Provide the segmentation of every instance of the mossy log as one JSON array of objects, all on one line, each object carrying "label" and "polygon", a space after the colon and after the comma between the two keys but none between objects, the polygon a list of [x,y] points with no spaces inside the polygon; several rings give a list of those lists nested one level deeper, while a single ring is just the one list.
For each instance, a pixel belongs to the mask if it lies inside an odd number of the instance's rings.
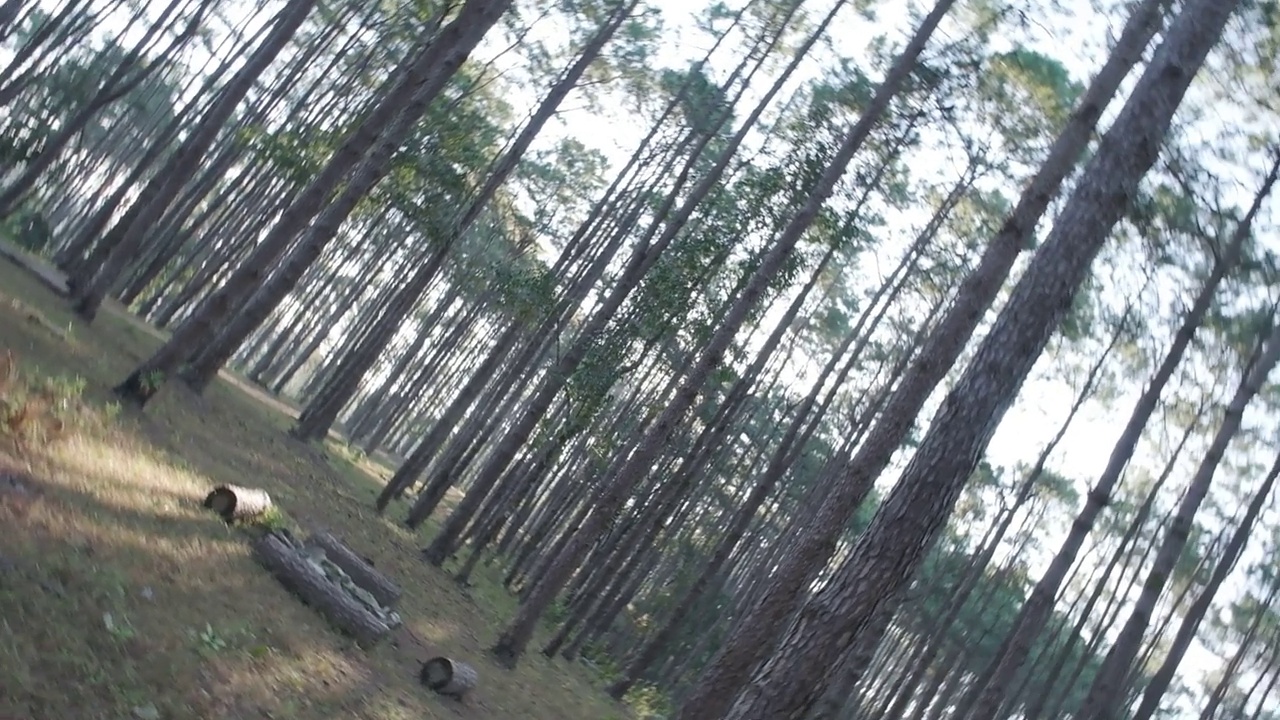
[{"label": "mossy log", "polygon": [[256,559],[266,568],[288,589],[302,601],[316,610],[336,627],[366,645],[374,644],[389,631],[389,626],[362,605],[340,586],[334,583],[295,549],[271,532],[253,541],[253,549]]},{"label": "mossy log", "polygon": [[466,694],[475,688],[478,683],[478,673],[470,664],[444,657],[436,657],[424,662],[420,672],[420,680],[422,684],[440,694],[461,699]]},{"label": "mossy log", "polygon": [[216,512],[227,522],[244,519],[260,515],[273,508],[273,503],[268,493],[264,490],[233,485],[218,485],[206,497],[203,506]]},{"label": "mossy log", "polygon": [[395,583],[374,567],[372,563],[354,552],[344,543],[330,532],[321,530],[311,534],[307,541],[308,545],[316,546],[324,550],[328,559],[343,570],[360,587],[366,590],[384,607],[393,608],[401,594],[401,589]]}]

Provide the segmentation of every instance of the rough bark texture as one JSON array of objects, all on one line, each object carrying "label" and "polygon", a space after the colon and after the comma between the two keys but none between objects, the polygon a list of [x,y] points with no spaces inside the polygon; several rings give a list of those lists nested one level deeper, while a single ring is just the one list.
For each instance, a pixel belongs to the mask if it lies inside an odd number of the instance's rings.
[{"label": "rough bark texture", "polygon": [[1140,593],[1129,616],[1106,656],[1079,711],[1074,716],[1079,720],[1112,720],[1124,705],[1125,682],[1141,649],[1142,641],[1158,602],[1186,545],[1198,510],[1212,485],[1212,481],[1230,443],[1240,429],[1245,409],[1261,389],[1280,358],[1280,324],[1275,324],[1259,347],[1225,412],[1214,438],[1197,469],[1162,540]]},{"label": "rough bark texture", "polygon": [[[390,93],[343,142],[313,181],[297,196],[263,240],[220,288],[209,296],[173,332],[169,340],[114,389],[122,399],[144,406],[185,361],[205,357],[198,374],[189,367],[185,375],[189,383],[202,388],[215,374],[221,363],[288,293],[328,238],[314,230],[290,252],[292,241],[304,232],[317,213],[329,216],[341,213],[323,212],[334,188],[346,178],[347,186],[330,207],[341,201],[350,203],[353,193],[367,191],[385,172],[394,149],[388,138],[404,136],[414,120],[421,116],[492,25],[511,6],[511,0],[469,0],[459,11],[459,15],[419,52]],[[316,218],[316,226],[331,226],[336,218]],[[239,308],[229,324],[228,316]],[[288,250],[287,261],[279,262]]]},{"label": "rough bark texture", "polygon": [[422,684],[438,693],[460,699],[478,685],[478,673],[470,664],[444,657],[437,657],[424,662],[420,672],[420,680]]},{"label": "rough bark texture", "polygon": [[273,502],[268,493],[264,490],[233,485],[221,485],[216,487],[208,494],[203,502],[204,507],[212,510],[228,522],[244,519],[262,514],[273,508]]},{"label": "rough bark texture", "polygon": [[389,631],[389,626],[364,607],[298,553],[296,549],[273,534],[266,534],[253,542],[254,557],[287,588],[306,604],[315,609],[331,623],[363,644],[375,643]]},{"label": "rough bark texture", "polygon": [[76,311],[84,318],[92,320],[106,297],[130,262],[135,261],[137,252],[162,216],[201,166],[200,162],[252,86],[293,37],[314,6],[317,0],[292,0],[277,16],[273,29],[236,74],[219,92],[211,108],[174,153],[143,189],[126,226],[116,226],[103,241],[109,251],[92,279],[76,292]]},{"label": "rough bark texture", "polygon": [[[1096,123],[1155,32],[1157,13],[1140,42],[1127,27],[1123,38],[1091,84],[1042,164],[972,273],[963,282],[949,313],[940,323],[886,405],[880,422],[873,428],[842,481],[833,485],[815,520],[809,523],[776,570],[768,588],[739,623],[686,700],[678,717],[682,720],[695,720],[725,712],[753,665],[767,654],[781,628],[801,598],[801,589],[834,551],[838,534],[863,500],[874,481],[904,439],[923,404],[954,363],[997,294],[1040,219],[1088,143]],[[1155,8],[1156,0],[1149,0],[1142,6]]]},{"label": "rough bark texture", "polygon": [[538,621],[607,524],[653,467],[674,432],[695,402],[712,371],[717,368],[749,314],[763,298],[767,288],[817,216],[852,160],[905,82],[940,21],[955,1],[940,0],[916,31],[910,43],[896,59],[859,121],[851,128],[807,199],[762,258],[758,267],[744,285],[673,398],[620,469],[610,477],[581,527],[569,536],[567,544],[544,573],[538,576],[513,620],[492,650],[503,663],[514,664],[532,637]]},{"label": "rough bark texture", "polygon": [[1156,159],[1173,116],[1192,79],[1220,35],[1236,3],[1217,0],[1197,0],[1188,4],[1172,26],[1111,129],[1107,132],[1043,247],[1039,250],[971,362],[930,423],[930,429],[904,473],[829,584],[804,607],[788,631],[784,643],[759,670],[726,717],[736,720],[799,720],[823,693],[825,671],[848,645],[865,640],[865,632],[883,606],[895,603],[938,535],[999,422],[1075,296],[1094,258],[1125,211],[1138,183]]},{"label": "rough bark texture", "polygon": [[1195,298],[1158,369],[1137,401],[1101,475],[1088,494],[1085,504],[1072,522],[1071,530],[1043,575],[1037,582],[990,666],[974,681],[969,695],[959,704],[958,717],[986,718],[995,713],[1018,672],[1026,661],[1034,643],[1051,615],[1054,601],[1098,517],[1107,505],[1166,387],[1207,314],[1222,281],[1236,265],[1243,244],[1250,235],[1253,220],[1273,186],[1280,168],[1279,162],[1272,169],[1250,208],[1236,229]]},{"label": "rough bark texture", "polygon": [[[688,222],[696,210],[722,178],[741,145],[802,58],[798,54],[760,99],[732,137],[720,149],[712,166],[688,193],[677,209],[678,189],[684,186],[713,134],[703,134],[688,155],[687,161],[655,214],[653,221],[614,280],[613,288],[581,326],[578,340],[561,355],[553,370],[545,374],[539,387],[523,405],[516,421],[505,432],[472,482],[466,494],[454,509],[425,553],[431,563],[440,564],[457,549],[463,531],[548,411],[571,375],[586,358],[594,338],[605,329],[626,300]],[[603,272],[609,260],[602,254],[590,273]],[[728,121],[729,114],[718,113],[717,127]],[[585,297],[579,294],[572,302],[577,306]],[[799,8],[798,4],[790,8],[787,18]],[[770,47],[781,37],[775,34]],[[660,226],[663,232],[654,238]]]},{"label": "rough bark texture", "polygon": [[348,574],[356,584],[368,591],[381,605],[392,608],[401,596],[401,589],[391,580],[373,566],[371,562],[353,552],[348,546],[330,532],[320,531],[309,535],[308,544],[323,549],[330,560]]}]

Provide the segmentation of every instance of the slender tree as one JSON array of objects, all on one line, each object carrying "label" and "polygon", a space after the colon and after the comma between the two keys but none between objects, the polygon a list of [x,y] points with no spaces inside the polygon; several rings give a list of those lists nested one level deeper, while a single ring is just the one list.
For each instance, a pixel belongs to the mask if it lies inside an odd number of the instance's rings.
[{"label": "slender tree", "polygon": [[[182,324],[175,328],[169,340],[128,375],[115,389],[119,397],[144,406],[183,363],[203,351],[208,344],[218,341],[218,327],[236,307],[259,291],[272,298],[271,309],[285,296],[281,291],[291,287],[331,236],[320,232],[294,246],[287,261],[272,273],[274,263],[323,208],[333,189],[346,177],[347,183],[341,195],[330,204],[331,216],[316,220],[318,225],[332,227],[337,215],[349,213],[356,203],[388,171],[391,157],[402,138],[442,91],[481,39],[511,5],[511,0],[468,0],[453,20],[419,52],[382,99],[333,154],[321,170],[281,216],[267,236],[217,291],[208,296]],[[259,324],[266,316],[268,308],[262,302],[254,306]],[[243,330],[244,337],[252,327]]]},{"label": "slender tree", "polygon": [[1270,193],[1280,171],[1279,156],[1245,215],[1237,225],[1227,243],[1215,255],[1213,266],[1189,308],[1160,365],[1137,400],[1100,476],[1091,489],[1084,505],[1071,524],[1071,530],[1022,607],[1010,633],[1003,641],[991,665],[982,672],[959,707],[962,717],[982,718],[994,713],[1007,694],[1017,672],[1026,662],[1036,637],[1042,632],[1052,611],[1054,600],[1102,511],[1110,504],[1113,493],[1164,391],[1209,312],[1222,283],[1238,262],[1245,242],[1250,236],[1254,220]]},{"label": "slender tree", "polygon": [[[1151,568],[1130,614],[1107,655],[1076,716],[1082,720],[1102,720],[1116,717],[1124,705],[1125,679],[1130,673],[1156,605],[1187,543],[1197,511],[1209,489],[1218,467],[1229,445],[1239,430],[1246,408],[1261,389],[1280,360],[1280,323],[1275,323],[1273,314],[1270,327],[1259,341],[1255,354],[1250,359],[1243,377],[1225,411],[1217,432],[1205,453],[1160,544]],[[1242,528],[1252,523],[1252,516],[1247,514]],[[1242,544],[1248,530],[1236,536]]]},{"label": "slender tree", "polygon": [[1140,180],[1155,162],[1172,118],[1193,78],[1218,39],[1236,4],[1202,0],[1188,3],[1175,20],[1125,106],[1105,136],[1049,236],[1014,289],[1009,302],[931,422],[930,429],[900,479],[829,584],[809,601],[789,629],[781,647],[761,668],[727,717],[803,718],[824,689],[822,668],[830,666],[846,644],[867,641],[859,637],[885,605],[894,605],[950,513],[1000,419],[1072,301],[1093,260],[1124,212]]},{"label": "slender tree", "polygon": [[643,478],[700,393],[711,372],[720,365],[723,356],[749,314],[762,299],[766,287],[792,253],[830,195],[853,158],[902,87],[939,23],[953,5],[954,0],[940,0],[918,27],[907,47],[901,52],[858,122],[853,126],[803,206],[769,248],[692,367],[671,402],[652,425],[629,458],[610,479],[581,527],[573,533],[564,549],[526,597],[515,618],[495,645],[493,653],[508,664],[515,662],[531,638],[537,622],[601,530]]},{"label": "slender tree", "polygon": [[684,720],[721,715],[727,711],[737,690],[744,685],[753,666],[769,652],[785,621],[797,607],[804,587],[833,552],[840,531],[869,491],[874,480],[909,432],[912,422],[930,394],[956,360],[986,310],[990,307],[1020,252],[1025,248],[1044,212],[1083,151],[1100,116],[1160,25],[1160,0],[1146,0],[1135,9],[1110,56],[1087,89],[1068,122],[1051,147],[1046,158],[972,272],[965,278],[949,311],[925,343],[918,359],[909,369],[858,452],[823,499],[819,515],[806,525],[783,558],[752,610],[738,620],[733,631],[683,703],[679,717]]}]

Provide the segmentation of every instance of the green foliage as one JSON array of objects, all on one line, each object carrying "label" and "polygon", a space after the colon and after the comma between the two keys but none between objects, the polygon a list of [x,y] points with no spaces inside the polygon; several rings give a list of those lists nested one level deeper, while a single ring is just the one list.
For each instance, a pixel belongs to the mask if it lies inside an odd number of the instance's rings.
[{"label": "green foliage", "polygon": [[[1018,610],[1025,601],[1029,585],[1025,569],[1017,565],[998,569],[988,568],[964,603],[955,622],[945,627],[935,627],[937,620],[945,616],[958,585],[974,560],[971,555],[944,541],[929,555],[918,576],[911,595],[915,600],[909,621],[914,632],[933,634],[940,633],[946,643],[966,648],[960,659],[967,670],[980,673],[994,657],[1002,640],[1012,628]],[[1072,622],[1056,612],[1047,626],[1055,630],[1037,637],[1031,656],[1048,651],[1069,652],[1067,668],[1083,662],[1085,667],[1071,686],[1065,689],[1069,698],[1080,699],[1101,666],[1102,656],[1086,655],[1087,642],[1073,635]],[[1039,689],[1030,694],[1065,690],[1057,685],[1062,678],[1046,676],[1050,663],[1035,663],[1031,668],[1030,687]]]},{"label": "green foliage", "polygon": [[1060,61],[1019,46],[1012,51],[993,54],[977,74],[977,110],[983,122],[991,125],[1003,140],[997,152],[988,147],[987,157],[991,159],[1012,160],[1030,163],[1038,162],[1040,154],[1066,121],[1084,87],[1072,80]]},{"label": "green foliage", "polygon": [[699,135],[719,134],[718,128],[731,126],[732,109],[722,90],[696,64],[685,71],[667,70],[660,74],[659,86],[666,94],[680,97],[679,108],[688,127]]},{"label": "green foliage", "polygon": [[509,311],[518,322],[530,324],[544,316],[555,301],[556,279],[546,264],[538,260],[522,256],[523,262],[508,264],[495,264],[493,271],[493,276],[489,286],[498,296],[497,305]]},{"label": "green foliage", "polygon": [[17,245],[33,253],[42,253],[53,239],[52,230],[40,211],[27,204],[20,207],[7,217],[0,221],[4,226],[3,234],[7,237],[12,238]]},{"label": "green foliage", "polygon": [[645,684],[638,684],[630,690],[624,699],[624,703],[631,709],[637,720],[662,720],[670,716],[675,708],[665,693],[653,686]]}]

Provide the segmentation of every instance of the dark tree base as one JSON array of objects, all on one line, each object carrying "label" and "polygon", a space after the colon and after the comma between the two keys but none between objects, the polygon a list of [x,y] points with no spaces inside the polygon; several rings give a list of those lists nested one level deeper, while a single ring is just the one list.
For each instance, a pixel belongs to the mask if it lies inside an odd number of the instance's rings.
[{"label": "dark tree base", "polygon": [[143,408],[154,396],[155,390],[150,388],[143,382],[140,374],[136,371],[128,376],[123,382],[113,388],[113,392],[121,401],[126,402],[137,408]]},{"label": "dark tree base", "polygon": [[449,558],[451,554],[439,548],[434,543],[422,550],[422,556],[427,562],[436,567],[441,567]]},{"label": "dark tree base", "polygon": [[631,687],[631,682],[625,679],[614,682],[606,688],[606,693],[615,700],[622,701]]},{"label": "dark tree base", "polygon": [[500,639],[497,644],[490,649],[490,653],[496,662],[504,668],[513,670],[517,667],[519,659],[519,653],[504,639]]},{"label": "dark tree base", "polygon": [[[99,303],[93,301],[89,298],[79,298],[73,304],[73,311],[84,321],[88,323],[95,321],[99,308]],[[71,288],[70,292],[75,293],[77,289]]]},{"label": "dark tree base", "polygon": [[203,395],[206,390],[213,379],[217,374],[216,370],[210,375],[196,371],[190,368],[186,368],[178,374],[179,380],[197,395]]}]

